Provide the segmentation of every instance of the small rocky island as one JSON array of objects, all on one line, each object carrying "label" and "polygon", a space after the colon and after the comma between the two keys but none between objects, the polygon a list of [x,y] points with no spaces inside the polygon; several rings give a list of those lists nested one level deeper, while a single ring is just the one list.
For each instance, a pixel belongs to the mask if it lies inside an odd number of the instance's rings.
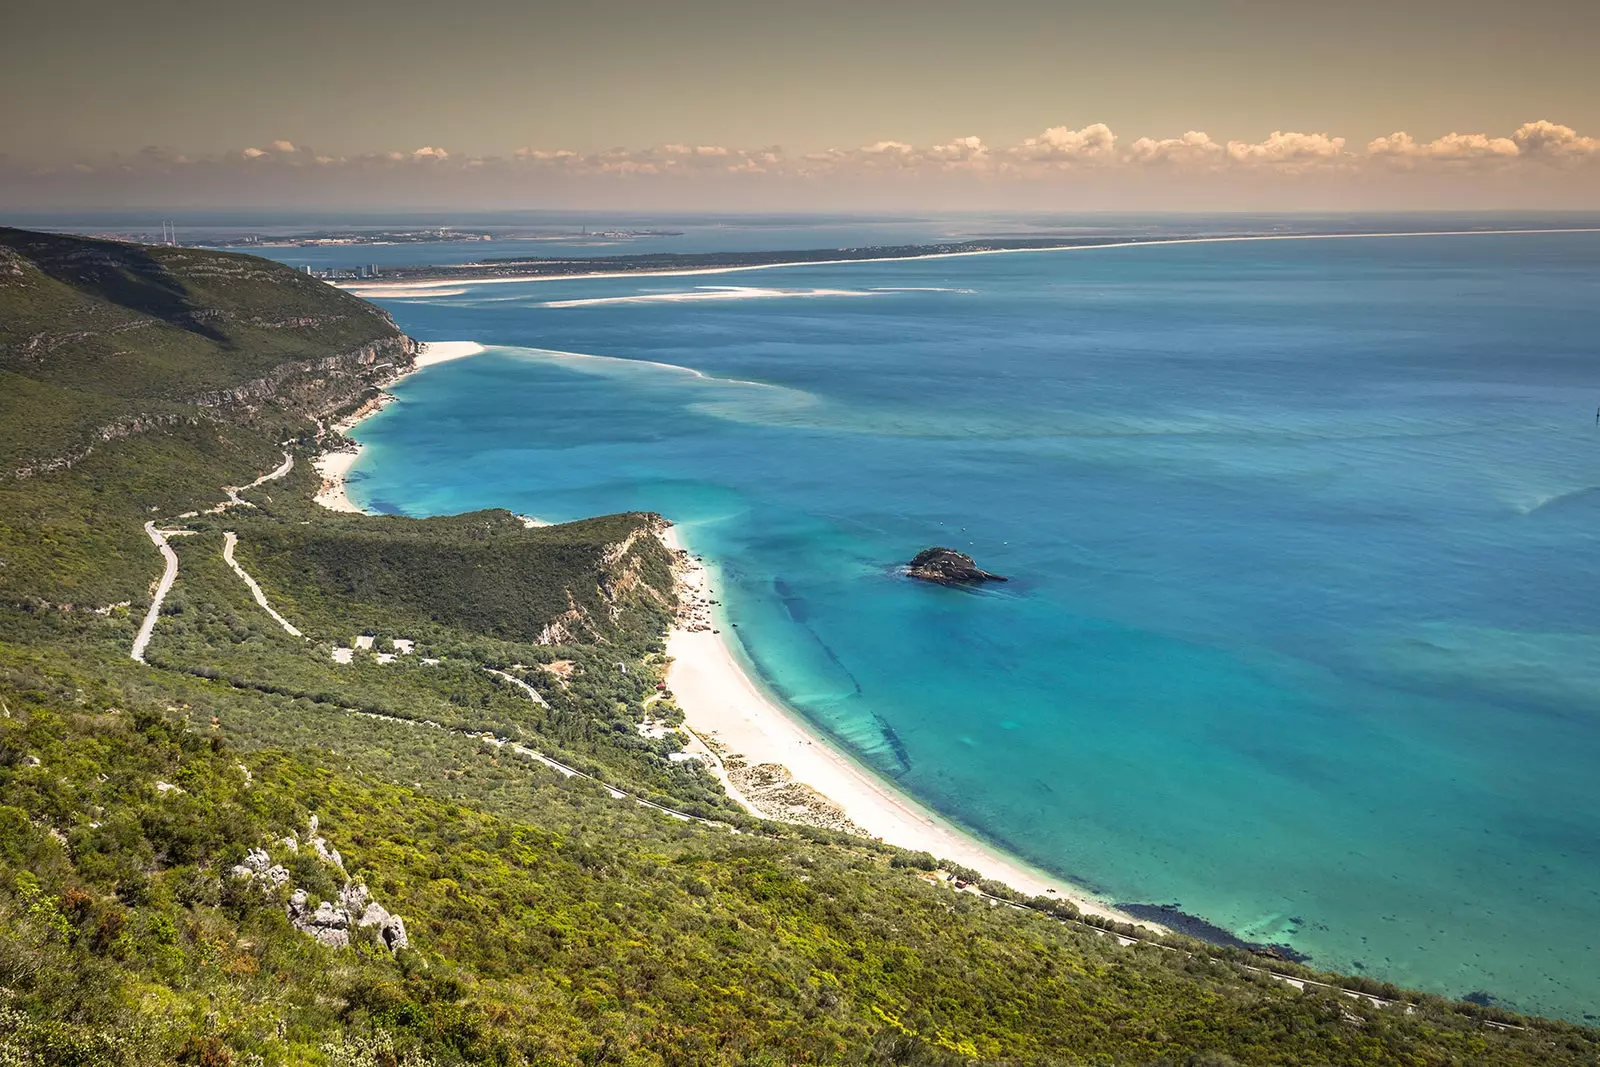
[{"label": "small rocky island", "polygon": [[925,549],[912,558],[908,566],[907,575],[913,578],[944,584],[965,585],[978,584],[990,581],[1008,581],[1005,577],[985,571],[978,567],[970,556],[948,548],[935,546]]}]

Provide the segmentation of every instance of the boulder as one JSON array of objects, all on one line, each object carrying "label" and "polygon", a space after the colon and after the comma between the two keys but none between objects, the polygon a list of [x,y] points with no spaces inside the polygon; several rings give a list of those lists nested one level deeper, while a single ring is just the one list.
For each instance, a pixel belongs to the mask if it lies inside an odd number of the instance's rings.
[{"label": "boulder", "polygon": [[358,923],[361,928],[377,927],[378,935],[385,945],[393,951],[408,947],[409,943],[403,920],[400,916],[391,914],[375,901],[368,904]]}]

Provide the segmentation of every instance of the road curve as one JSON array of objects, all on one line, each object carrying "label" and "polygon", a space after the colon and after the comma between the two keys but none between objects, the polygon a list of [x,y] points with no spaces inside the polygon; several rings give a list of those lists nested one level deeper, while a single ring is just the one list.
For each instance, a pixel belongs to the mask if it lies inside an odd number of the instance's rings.
[{"label": "road curve", "polygon": [[152,636],[162,603],[175,581],[178,571],[178,557],[166,540],[166,531],[158,530],[153,521],[147,521],[144,525],[145,532],[165,557],[165,570],[157,586],[152,602],[136,636],[131,651],[131,657],[135,662],[145,663],[144,652]]}]

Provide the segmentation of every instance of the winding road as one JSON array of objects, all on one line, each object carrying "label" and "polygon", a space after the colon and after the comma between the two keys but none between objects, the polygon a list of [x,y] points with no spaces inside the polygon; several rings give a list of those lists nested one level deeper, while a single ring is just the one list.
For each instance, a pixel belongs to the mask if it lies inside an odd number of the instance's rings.
[{"label": "winding road", "polygon": [[131,657],[135,662],[146,663],[144,654],[152,635],[163,602],[175,581],[178,571],[178,557],[167,541],[167,537],[190,533],[183,530],[158,530],[153,521],[147,521],[144,526],[145,532],[161,552],[165,560],[165,569],[153,596],[151,604],[136,636],[131,651]]},{"label": "winding road", "polygon": [[[163,555],[165,562],[164,572],[156,587],[151,603],[130,650],[131,660],[146,664],[145,651],[152,637],[162,604],[175,582],[178,572],[178,557],[167,541],[169,537],[193,535],[196,531],[179,528],[159,530],[152,519],[144,524],[145,532]],[[283,464],[243,487],[222,487],[228,500],[209,510],[215,514],[233,505],[249,505],[237,494],[272,480],[284,477],[294,468],[293,455],[285,450]],[[224,558],[250,586],[258,603],[294,636],[304,636],[269,606],[264,595],[257,585],[232,559],[232,550],[237,538],[230,532],[225,535]]]}]

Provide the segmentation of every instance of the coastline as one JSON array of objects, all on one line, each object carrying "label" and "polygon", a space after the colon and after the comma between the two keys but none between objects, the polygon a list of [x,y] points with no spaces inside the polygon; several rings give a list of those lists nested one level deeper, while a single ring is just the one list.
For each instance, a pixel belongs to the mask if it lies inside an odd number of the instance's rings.
[{"label": "coastline", "polygon": [[[321,485],[314,497],[314,502],[332,511],[347,513],[364,513],[350,499],[347,492],[347,476],[364,449],[358,442],[352,445],[320,453],[312,462],[321,479]],[[386,383],[390,386],[426,367],[486,352],[485,346],[471,341],[422,342],[412,367]],[[385,392],[330,428],[342,437],[362,421],[381,410],[394,398]]]},{"label": "coastline", "polygon": [[454,276],[432,279],[396,280],[372,284],[337,282],[328,283],[362,298],[400,297],[415,291],[417,296],[452,295],[436,291],[461,285],[528,283],[623,278],[687,277],[787,268],[946,259],[981,256],[1070,252],[1137,247],[1275,241],[1514,235],[1600,232],[1600,228],[1569,227],[1434,231],[1298,234],[1265,234],[1132,240],[1099,244],[1085,244],[943,252],[909,256],[749,264],[661,271],[599,271],[579,274]]},{"label": "coastline", "polygon": [[[668,688],[685,715],[685,723],[698,743],[712,745],[729,765],[778,766],[787,772],[786,780],[830,803],[855,830],[905,849],[926,852],[977,871],[1028,895],[1068,900],[1084,913],[1159,930],[1160,926],[1118,911],[1080,888],[1001,851],[921,805],[853,760],[761,687],[740,662],[727,637],[703,622],[688,626],[680,618],[670,632],[666,649],[672,661],[667,674]],[[661,532],[663,542],[681,560],[675,570],[692,612],[705,610],[712,592],[707,568],[695,559],[675,525]],[[713,768],[735,798],[758,817],[794,822],[785,814],[762,810],[729,781],[729,771],[720,757]]]},{"label": "coastline", "polygon": [[[873,837],[970,868],[1031,896],[1068,900],[1085,913],[1159,931],[1163,926],[1116,910],[1078,887],[1007,854],[924,807],[852,759],[765,690],[751,676],[729,642],[710,622],[711,573],[685,545],[677,527],[670,525],[658,534],[679,561],[673,571],[690,612],[676,619],[668,636],[668,684],[685,716],[690,752],[703,758],[734,801],[758,817],[780,821],[804,821]],[[314,502],[335,512],[364,513],[347,495],[347,475],[362,453],[360,444],[323,452],[312,463],[323,480]],[[412,367],[388,384],[428,366],[481,353],[486,347],[473,341],[424,343]],[[331,427],[341,436],[384,407],[392,397],[384,394]],[[733,779],[752,772],[762,782],[757,789]],[[534,517],[517,516],[528,526],[547,525]],[[794,818],[800,808],[809,815],[803,820]]]}]

